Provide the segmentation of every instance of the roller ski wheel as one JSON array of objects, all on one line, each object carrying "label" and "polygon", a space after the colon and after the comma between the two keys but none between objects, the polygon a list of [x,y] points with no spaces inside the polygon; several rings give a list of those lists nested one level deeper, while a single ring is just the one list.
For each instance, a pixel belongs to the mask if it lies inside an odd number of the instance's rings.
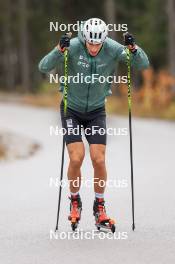
[{"label": "roller ski wheel", "polygon": [[79,195],[74,195],[76,196],[71,196],[69,199],[71,200],[70,207],[70,216],[69,214],[68,219],[71,223],[72,232],[73,231],[75,231],[77,229],[79,222],[81,218],[82,204],[81,199]]},{"label": "roller ski wheel", "polygon": [[71,217],[67,218],[71,221],[71,225],[72,231],[74,231],[78,228],[79,220],[81,219],[77,218],[69,218]]},{"label": "roller ski wheel", "polygon": [[116,228],[115,225],[115,221],[107,216],[106,214],[106,210],[104,204],[105,203],[104,199],[100,198],[96,198],[96,201],[95,199],[93,208],[95,219],[95,224],[97,228],[97,230],[101,231],[101,227],[103,229],[111,230],[112,233],[115,233]]},{"label": "roller ski wheel", "polygon": [[75,231],[77,229],[78,225],[78,223],[79,223],[77,219],[75,218],[73,219],[72,217],[71,224],[72,231]]},{"label": "roller ski wheel", "polygon": [[116,229],[115,223],[114,220],[110,219],[111,220],[103,222],[97,223],[99,222],[95,223],[95,224],[97,228],[97,230],[99,230],[100,232],[101,228],[104,229],[111,230],[112,233],[115,233]]}]

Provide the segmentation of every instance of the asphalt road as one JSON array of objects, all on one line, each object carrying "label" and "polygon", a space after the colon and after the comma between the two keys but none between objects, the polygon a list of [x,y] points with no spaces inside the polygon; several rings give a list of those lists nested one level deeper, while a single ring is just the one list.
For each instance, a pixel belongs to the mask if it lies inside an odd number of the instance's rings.
[{"label": "asphalt road", "polygon": [[[33,139],[41,145],[41,149],[32,157],[26,160],[18,160],[11,162],[0,162],[0,264],[26,264],[87,263],[92,264],[99,263],[104,264],[108,263],[143,264],[173,264],[175,260],[175,174],[174,166],[175,134],[175,123],[150,119],[133,119],[134,176],[135,182],[135,193],[136,229],[134,233],[131,229],[131,204],[130,181],[129,137],[122,135],[108,137],[107,156],[108,178],[117,184],[113,187],[108,187],[105,195],[108,214],[117,220],[117,228],[115,237],[105,233],[97,233],[94,224],[92,213],[92,207],[94,196],[92,187],[83,186],[81,192],[83,204],[82,220],[79,226],[79,233],[73,236],[67,218],[69,209],[68,186],[63,187],[59,232],[55,236],[53,231],[55,227],[58,195],[58,187],[54,186],[54,182],[59,175],[60,167],[62,136],[50,135],[50,126],[56,126],[61,127],[59,113],[53,110],[0,103],[0,128]],[[93,172],[89,156],[87,142],[86,147],[86,156],[82,169],[84,182],[92,179]],[[128,118],[109,116],[107,120],[108,127],[128,128]],[[66,168],[68,164],[68,157],[66,152],[65,157],[65,171],[64,176],[66,180]]]}]

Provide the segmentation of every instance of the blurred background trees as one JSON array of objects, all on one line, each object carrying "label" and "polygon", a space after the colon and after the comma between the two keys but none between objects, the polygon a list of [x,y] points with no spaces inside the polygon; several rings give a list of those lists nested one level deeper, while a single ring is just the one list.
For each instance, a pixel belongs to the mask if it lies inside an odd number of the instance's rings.
[{"label": "blurred background trees", "polygon": [[[149,57],[153,73],[151,75],[147,74],[136,79],[133,77],[136,89],[139,93],[143,86],[145,76],[152,76],[152,85],[149,92],[154,91],[155,79],[160,77],[160,72],[164,71],[162,79],[167,80],[167,84],[164,80],[164,87],[167,86],[167,91],[173,99],[174,92],[175,62],[175,25],[174,21],[175,15],[175,0],[151,0],[147,1],[139,0],[103,0],[99,2],[98,0],[90,0],[86,1],[78,0],[68,0],[64,1],[58,0],[7,0],[0,3],[0,36],[1,40],[0,45],[0,90],[6,92],[35,93],[39,90],[44,78],[38,70],[38,63],[43,56],[48,52],[57,44],[62,32],[49,32],[49,21],[64,23],[74,23],[77,21],[85,20],[91,17],[99,17],[103,19],[108,23],[124,24],[128,24],[129,31],[136,36],[136,42],[145,50]],[[112,32],[111,36],[122,44],[122,32]],[[72,35],[76,37],[76,32]]]},{"label": "blurred background trees", "polygon": [[167,1],[167,5],[168,23],[168,55],[169,69],[171,74],[175,75],[175,1],[173,0],[169,0]]}]

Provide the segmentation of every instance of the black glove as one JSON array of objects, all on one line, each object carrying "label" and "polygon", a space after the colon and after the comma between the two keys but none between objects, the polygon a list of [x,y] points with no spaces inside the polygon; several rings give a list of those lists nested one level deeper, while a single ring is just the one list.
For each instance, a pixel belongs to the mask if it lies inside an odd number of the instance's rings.
[{"label": "black glove", "polygon": [[133,36],[131,36],[133,35],[128,32],[127,32],[123,34],[124,39],[124,43],[127,47],[129,45],[134,46],[135,45],[135,41]]},{"label": "black glove", "polygon": [[70,36],[66,34],[64,35],[62,35],[59,43],[60,44],[60,48],[62,49],[67,48],[70,46]]}]

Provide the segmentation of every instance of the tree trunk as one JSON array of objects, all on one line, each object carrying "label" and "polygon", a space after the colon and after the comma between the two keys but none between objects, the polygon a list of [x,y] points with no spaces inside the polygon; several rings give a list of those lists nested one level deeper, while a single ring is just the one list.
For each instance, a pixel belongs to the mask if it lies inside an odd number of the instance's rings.
[{"label": "tree trunk", "polygon": [[[104,5],[104,11],[106,19],[106,23],[109,24],[116,24],[116,5],[114,1],[115,0],[105,0]],[[116,39],[116,31],[110,31],[109,34],[110,37],[114,39]]]},{"label": "tree trunk", "polygon": [[21,78],[23,90],[26,92],[28,92],[30,88],[30,77],[29,62],[29,58],[28,39],[28,30],[27,25],[28,17],[27,8],[26,3],[27,5],[27,0],[19,0],[19,8],[20,22],[19,26],[20,38],[20,55],[21,73]]},{"label": "tree trunk", "polygon": [[5,82],[5,87],[10,91],[14,89],[15,81],[15,71],[13,63],[13,58],[14,56],[13,51],[12,34],[10,24],[11,26],[11,4],[10,0],[6,0],[3,4],[3,9],[4,15],[2,21],[2,27],[4,52],[3,57],[3,63]]}]

